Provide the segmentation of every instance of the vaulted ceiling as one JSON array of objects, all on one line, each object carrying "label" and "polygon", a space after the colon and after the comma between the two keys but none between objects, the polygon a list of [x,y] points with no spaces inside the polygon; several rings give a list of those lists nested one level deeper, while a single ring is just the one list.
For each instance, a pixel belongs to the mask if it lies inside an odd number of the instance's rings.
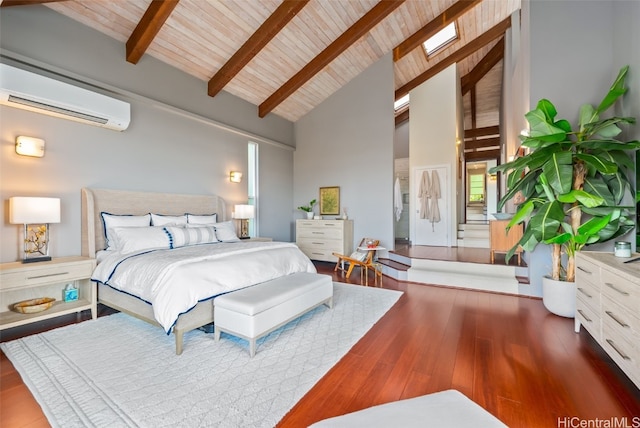
[{"label": "vaulted ceiling", "polygon": [[[150,55],[206,82],[203,88],[213,97],[222,89],[256,105],[259,117],[273,113],[295,122],[369,66],[388,53],[394,53],[396,99],[455,62],[462,81],[466,111],[465,129],[497,125],[502,73],[503,34],[510,25],[510,15],[521,7],[519,0],[262,0],[4,0],[0,6],[41,3],[60,13],[89,26],[123,43],[123,60],[134,64]],[[428,59],[420,44],[451,21],[456,21],[459,39]]]}]

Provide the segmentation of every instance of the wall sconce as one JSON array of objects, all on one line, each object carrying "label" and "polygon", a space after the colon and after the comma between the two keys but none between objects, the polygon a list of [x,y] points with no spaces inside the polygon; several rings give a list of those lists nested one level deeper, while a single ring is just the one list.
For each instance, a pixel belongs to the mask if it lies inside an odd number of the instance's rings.
[{"label": "wall sconce", "polygon": [[230,174],[230,181],[234,183],[240,183],[242,178],[242,173],[238,171],[231,171]]},{"label": "wall sconce", "polygon": [[241,232],[239,238],[242,239],[246,239],[250,238],[248,231],[248,220],[255,218],[255,207],[252,205],[235,205],[234,210],[234,218],[240,220]]},{"label": "wall sconce", "polygon": [[12,224],[24,224],[23,253],[23,263],[52,260],[49,254],[49,223],[60,223],[60,198],[32,197],[13,197],[9,199],[9,222]]},{"label": "wall sconce", "polygon": [[42,139],[24,136],[18,136],[16,139],[15,149],[17,154],[25,156],[38,157],[43,157],[44,155],[45,141]]}]

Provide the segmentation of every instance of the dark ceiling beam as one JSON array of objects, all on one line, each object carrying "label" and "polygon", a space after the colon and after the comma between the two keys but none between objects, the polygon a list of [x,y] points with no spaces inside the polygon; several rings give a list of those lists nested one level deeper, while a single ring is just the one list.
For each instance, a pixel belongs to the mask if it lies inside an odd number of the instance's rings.
[{"label": "dark ceiling beam", "polygon": [[465,149],[474,150],[481,148],[496,147],[500,147],[500,137],[495,137],[491,138],[481,139],[469,141],[465,141],[464,145]]},{"label": "dark ceiling beam", "polygon": [[493,150],[488,150],[468,152],[464,152],[464,157],[466,162],[473,161],[485,160],[494,159],[500,159],[501,153],[501,149],[497,149]]},{"label": "dark ceiling beam", "polygon": [[477,128],[465,130],[464,133],[464,138],[472,138],[485,136],[496,135],[500,134],[500,130],[499,126],[491,126],[489,127]]},{"label": "dark ceiling beam", "polygon": [[240,48],[218,71],[208,82],[208,95],[213,97],[218,93],[260,52],[302,9],[310,0],[284,0],[280,5],[263,23]]},{"label": "dark ceiling beam", "polygon": [[404,122],[409,120],[409,108],[408,108],[396,116],[395,117],[395,125],[396,127],[403,123]]},{"label": "dark ceiling beam", "polygon": [[508,17],[496,25],[489,30],[478,37],[461,48],[452,53],[447,57],[401,87],[395,91],[395,100],[399,99],[424,82],[453,64],[460,61],[476,51],[504,34],[507,29],[511,26],[511,17]]},{"label": "dark ceiling beam", "polygon": [[373,28],[399,6],[403,4],[405,0],[382,0],[319,54],[314,58],[297,73],[263,102],[259,107],[259,117],[263,118],[325,67]]},{"label": "dark ceiling beam", "polygon": [[66,0],[5,0],[0,3],[0,7],[10,7],[14,6],[33,5],[47,3],[57,2],[64,1],[68,1]]},{"label": "dark ceiling beam", "polygon": [[126,61],[136,64],[144,54],[180,0],[153,0],[147,9],[126,43]]},{"label": "dark ceiling beam", "polygon": [[459,0],[416,32],[393,49],[394,62],[402,58],[445,27],[481,2],[483,0]]},{"label": "dark ceiling beam", "polygon": [[474,86],[499,62],[504,58],[504,36],[499,41],[471,71],[461,78],[462,95],[464,95]]}]

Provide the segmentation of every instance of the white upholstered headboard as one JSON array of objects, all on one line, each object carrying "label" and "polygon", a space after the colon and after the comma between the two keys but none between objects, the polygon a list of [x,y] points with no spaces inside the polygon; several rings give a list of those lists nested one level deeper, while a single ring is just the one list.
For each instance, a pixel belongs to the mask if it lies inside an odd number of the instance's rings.
[{"label": "white upholstered headboard", "polygon": [[155,213],[169,215],[182,215],[186,213],[197,214],[218,214],[218,221],[223,221],[227,219],[227,210],[225,200],[215,195],[177,194],[82,188],[81,193],[82,217],[82,255],[95,258],[96,251],[106,248],[101,212],[107,212],[113,214],[123,214],[140,215],[150,213]]}]

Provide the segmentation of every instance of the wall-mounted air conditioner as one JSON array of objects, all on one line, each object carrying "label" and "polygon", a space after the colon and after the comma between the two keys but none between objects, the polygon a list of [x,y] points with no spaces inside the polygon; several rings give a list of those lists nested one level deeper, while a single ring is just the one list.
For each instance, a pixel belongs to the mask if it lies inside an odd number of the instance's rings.
[{"label": "wall-mounted air conditioner", "polygon": [[130,122],[130,104],[126,102],[47,77],[5,64],[0,64],[0,104],[71,120],[120,131],[127,129]]}]

